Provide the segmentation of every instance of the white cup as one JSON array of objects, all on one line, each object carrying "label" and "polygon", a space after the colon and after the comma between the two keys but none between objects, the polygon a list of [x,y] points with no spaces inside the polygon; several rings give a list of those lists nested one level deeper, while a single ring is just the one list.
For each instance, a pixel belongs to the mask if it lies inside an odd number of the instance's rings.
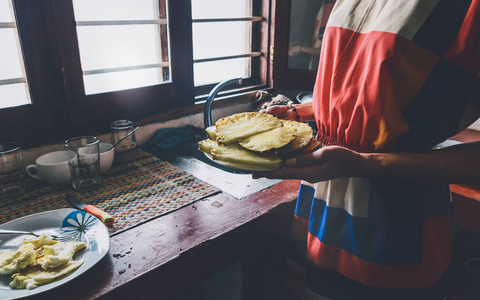
[{"label": "white cup", "polygon": [[[37,158],[35,162],[36,164],[27,165],[26,170],[27,174],[33,178],[45,181],[53,185],[57,185],[69,182],[71,178],[68,161],[76,158],[76,153],[72,151],[57,151],[53,152],[47,153]],[[68,160],[66,159],[68,154]]]},{"label": "white cup", "polygon": [[99,144],[100,154],[100,170],[101,174],[108,172],[111,168],[114,158],[114,148],[111,148],[113,144],[107,143],[101,143]]}]

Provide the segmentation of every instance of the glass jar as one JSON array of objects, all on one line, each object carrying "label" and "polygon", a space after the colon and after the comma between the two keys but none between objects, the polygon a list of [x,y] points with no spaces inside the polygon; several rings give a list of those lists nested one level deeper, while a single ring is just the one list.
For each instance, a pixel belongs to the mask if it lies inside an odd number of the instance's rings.
[{"label": "glass jar", "polygon": [[[110,128],[111,126],[111,144],[115,144],[127,135],[134,129],[133,122],[128,120],[117,120],[112,122]],[[136,148],[136,143],[135,132],[129,136],[119,143],[115,148],[115,152],[123,152],[131,150]]]},{"label": "glass jar", "polygon": [[25,192],[24,177],[24,166],[22,150],[19,144],[15,142],[8,142],[4,143],[0,143],[0,200],[4,198],[15,197],[24,193]]}]

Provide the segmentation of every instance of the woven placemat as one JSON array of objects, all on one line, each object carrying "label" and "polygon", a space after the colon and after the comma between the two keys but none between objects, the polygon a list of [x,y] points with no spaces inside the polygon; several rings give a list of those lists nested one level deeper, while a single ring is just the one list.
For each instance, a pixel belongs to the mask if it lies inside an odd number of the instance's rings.
[{"label": "woven placemat", "polygon": [[162,161],[151,154],[139,150],[139,152],[117,155],[111,170],[102,176],[102,183],[99,189],[86,192],[75,192],[70,184],[58,186],[53,186],[41,181],[28,178],[26,182],[27,193],[14,199],[0,200],[0,224],[28,215],[50,210],[72,207],[65,199],[67,194],[74,196],[85,203],[92,204],[111,214],[115,220],[114,225],[108,226],[110,234],[113,235],[192,203],[206,197],[220,192],[219,189],[181,170],[167,162]]}]

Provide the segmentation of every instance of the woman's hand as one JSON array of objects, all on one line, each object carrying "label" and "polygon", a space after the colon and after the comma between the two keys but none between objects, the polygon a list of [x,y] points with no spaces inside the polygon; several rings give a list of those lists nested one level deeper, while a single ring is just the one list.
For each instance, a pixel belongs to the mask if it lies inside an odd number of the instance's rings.
[{"label": "woman's hand", "polygon": [[299,120],[299,116],[294,110],[292,105],[273,105],[264,110],[261,111],[261,113],[267,113],[272,115],[278,118],[288,120],[293,120],[297,121]]},{"label": "woman's hand", "polygon": [[255,172],[251,177],[255,179],[263,177],[273,179],[300,179],[305,180],[311,183],[346,177],[354,177],[362,174],[359,173],[368,171],[364,167],[365,158],[362,154],[346,148],[338,146],[326,146],[312,153],[300,155],[285,162],[287,168],[275,171]]},{"label": "woman's hand", "polygon": [[289,56],[294,56],[299,54],[302,53],[302,46],[296,45],[293,46],[289,48],[289,53],[288,51]]},{"label": "woman's hand", "polygon": [[314,117],[312,101],[308,103],[297,104],[289,105],[274,105],[270,106],[266,109],[261,111],[261,113],[267,113],[272,115],[278,118],[288,120],[293,120],[302,122],[309,121],[314,121]]},{"label": "woman's hand", "polygon": [[371,177],[430,182],[437,182],[463,184],[480,184],[480,178],[480,141],[469,143],[464,143],[440,149],[433,149],[420,152],[402,153],[360,153],[338,146],[327,146],[309,154],[300,155],[285,162],[287,168],[275,171],[263,172],[257,172],[252,175],[253,178],[265,177],[275,179],[302,179],[312,183],[346,177]]}]

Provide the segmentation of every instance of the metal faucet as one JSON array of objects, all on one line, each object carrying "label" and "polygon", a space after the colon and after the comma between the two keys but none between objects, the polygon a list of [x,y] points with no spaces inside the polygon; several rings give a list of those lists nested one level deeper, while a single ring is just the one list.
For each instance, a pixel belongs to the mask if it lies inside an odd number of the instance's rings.
[{"label": "metal faucet", "polygon": [[236,79],[231,79],[221,82],[214,87],[210,92],[207,98],[204,109],[204,123],[205,129],[213,125],[212,118],[212,112],[211,114],[212,106],[213,102],[216,95],[224,88],[228,86],[237,83],[235,84],[241,85],[242,83],[242,78],[234,78]]}]

